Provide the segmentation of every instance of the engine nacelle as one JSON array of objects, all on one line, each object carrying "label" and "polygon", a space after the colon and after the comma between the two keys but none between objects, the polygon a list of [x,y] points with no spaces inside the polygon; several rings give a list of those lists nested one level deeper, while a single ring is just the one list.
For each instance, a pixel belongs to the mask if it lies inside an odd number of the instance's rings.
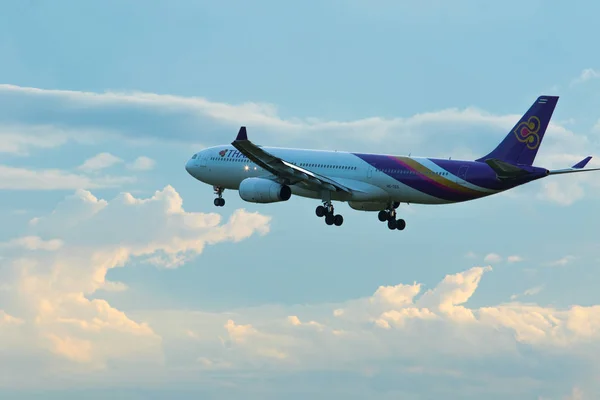
[{"label": "engine nacelle", "polygon": [[240,184],[238,191],[241,198],[247,202],[260,203],[271,203],[275,202],[286,201],[290,199],[292,193],[289,186],[280,184],[271,180],[262,178],[245,178]]},{"label": "engine nacelle", "polygon": [[350,201],[348,203],[351,208],[355,210],[368,211],[377,211],[386,210],[388,207],[388,203],[384,202],[374,202]]}]

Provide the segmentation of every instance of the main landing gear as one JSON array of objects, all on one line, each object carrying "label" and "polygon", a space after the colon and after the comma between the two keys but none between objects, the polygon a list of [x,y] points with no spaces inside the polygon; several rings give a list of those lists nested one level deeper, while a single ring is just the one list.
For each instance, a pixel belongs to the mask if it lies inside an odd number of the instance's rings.
[{"label": "main landing gear", "polygon": [[316,215],[319,217],[325,217],[325,223],[330,226],[332,225],[341,226],[343,223],[343,216],[339,214],[335,215],[334,212],[334,208],[331,202],[327,202],[323,205],[319,205],[316,209]]},{"label": "main landing gear", "polygon": [[396,210],[392,208],[391,210],[383,210],[379,211],[378,216],[379,221],[383,222],[387,221],[388,228],[391,230],[404,230],[406,226],[406,223],[404,219],[396,219]]},{"label": "main landing gear", "polygon": [[212,187],[214,188],[215,193],[218,197],[214,199],[214,205],[218,207],[223,207],[225,204],[225,200],[222,196],[222,194],[224,190],[224,188],[216,186]]}]

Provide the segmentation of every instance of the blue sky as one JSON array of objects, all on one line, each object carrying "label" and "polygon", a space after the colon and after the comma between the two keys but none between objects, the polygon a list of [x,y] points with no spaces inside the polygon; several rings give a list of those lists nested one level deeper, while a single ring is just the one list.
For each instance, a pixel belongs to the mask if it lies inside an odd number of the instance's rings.
[{"label": "blue sky", "polygon": [[596,157],[589,166],[600,166],[600,57],[596,51],[598,3],[552,4],[532,0],[519,2],[346,0],[307,1],[296,4],[274,1],[82,2],[33,0],[0,4],[0,218],[0,397],[35,398],[41,393],[59,398],[236,398],[242,394],[248,398],[442,398],[586,399],[600,396],[600,316],[599,175],[554,177],[476,202],[442,206],[401,206],[408,229],[392,233],[372,215],[338,205],[346,220],[342,228],[332,229],[314,216],[315,202],[304,198],[269,206],[244,203],[235,192],[225,192],[227,207],[214,209],[212,189],[193,180],[183,169],[185,161],[202,147],[231,142],[241,124],[247,126],[251,141],[265,145],[474,158],[491,151],[540,93],[562,96],[535,164],[555,168],[570,166],[589,154]]}]

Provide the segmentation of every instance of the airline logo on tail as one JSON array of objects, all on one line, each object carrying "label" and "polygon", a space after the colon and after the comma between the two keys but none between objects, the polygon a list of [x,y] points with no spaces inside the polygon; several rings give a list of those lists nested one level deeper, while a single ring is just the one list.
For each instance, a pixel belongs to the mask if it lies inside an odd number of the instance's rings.
[{"label": "airline logo on tail", "polygon": [[534,150],[538,148],[540,144],[540,138],[538,133],[540,126],[540,121],[538,117],[532,116],[526,121],[524,121],[517,125],[514,131],[516,138],[521,142],[527,144],[528,149]]}]

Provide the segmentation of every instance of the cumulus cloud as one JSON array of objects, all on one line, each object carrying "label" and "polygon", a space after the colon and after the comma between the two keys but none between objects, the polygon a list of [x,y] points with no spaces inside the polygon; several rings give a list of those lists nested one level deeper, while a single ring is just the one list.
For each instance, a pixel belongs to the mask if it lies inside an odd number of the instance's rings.
[{"label": "cumulus cloud", "polygon": [[[0,352],[12,352],[26,359],[31,352],[42,358],[37,366],[27,365],[40,378],[49,372],[79,374],[85,371],[106,371],[110,366],[164,365],[162,337],[146,321],[136,321],[98,296],[100,291],[122,291],[128,288],[123,283],[107,281],[106,276],[109,269],[124,266],[134,258],[142,261],[151,259],[161,266],[175,267],[201,253],[206,246],[228,241],[237,242],[256,234],[265,235],[269,230],[270,217],[241,210],[235,211],[228,221],[221,221],[221,215],[186,212],[182,199],[173,187],[167,186],[148,198],[137,198],[125,192],[110,201],[98,198],[88,191],[80,189],[56,206],[52,213],[34,218],[27,229],[29,234],[0,244],[5,256],[0,265],[0,275],[3,285],[0,295],[0,304],[5,306],[0,315],[0,324],[14,326],[10,330],[0,329]],[[16,370],[6,376],[0,360],[0,368],[9,382],[24,370]],[[55,359],[48,359],[48,354],[54,355]]]},{"label": "cumulus cloud", "polygon": [[80,166],[78,168],[85,171],[96,171],[107,168],[119,163],[123,163],[122,159],[111,154],[106,152],[102,152],[88,159]]},{"label": "cumulus cloud", "polygon": [[[529,363],[537,365],[550,354],[558,360],[580,361],[584,365],[595,360],[600,353],[600,306],[576,306],[560,309],[516,302],[478,307],[468,305],[484,276],[493,270],[489,266],[472,268],[446,276],[432,289],[423,292],[420,283],[380,286],[370,296],[332,304],[316,304],[300,306],[262,306],[234,310],[224,313],[173,311],[143,313],[166,341],[185,340],[179,344],[190,353],[185,365],[196,369],[199,359],[202,369],[228,370],[233,374],[262,368],[264,378],[275,378],[278,374],[304,373],[321,371],[326,364],[329,372],[354,371],[358,380],[361,375],[385,379],[386,371],[395,373],[396,379],[408,379],[408,375],[419,376],[452,377],[452,398],[471,398],[461,389],[475,381],[484,393],[497,393],[498,387],[490,376],[478,371],[476,365],[498,366],[505,384],[524,385],[521,390],[533,398],[541,394],[540,385],[554,393],[566,392],[579,377],[563,375],[562,379],[542,378],[539,368],[529,369]],[[524,296],[532,296],[541,291],[541,286],[525,290]],[[413,384],[407,381],[403,389],[408,391]]]},{"label": "cumulus cloud", "polygon": [[484,262],[489,263],[498,263],[502,262],[503,259],[502,258],[499,254],[493,253],[488,253],[484,258]]},{"label": "cumulus cloud", "polygon": [[582,70],[580,74],[577,78],[572,81],[572,85],[579,84],[595,79],[600,78],[600,72],[595,69],[591,68],[587,68],[583,70]]},{"label": "cumulus cloud", "polygon": [[[0,359],[4,385],[19,385],[18,377],[28,370],[27,384],[42,384],[49,370],[54,381],[76,376],[79,381],[101,383],[103,379],[131,382],[147,382],[148,377],[166,382],[198,382],[199,376],[236,382],[250,372],[256,381],[314,373],[328,373],[351,374],[350,386],[374,378],[391,382],[403,379],[400,389],[408,396],[418,379],[450,380],[452,391],[467,399],[470,385],[477,384],[485,394],[517,387],[532,397],[540,394],[540,385],[567,393],[574,381],[567,373],[559,380],[542,378],[523,364],[525,359],[540,365],[548,354],[571,363],[594,361],[600,353],[600,306],[576,306],[560,309],[516,302],[475,307],[469,304],[483,278],[493,279],[491,266],[478,266],[448,275],[427,291],[420,282],[380,285],[368,296],[334,303],[299,305],[266,305],[216,312],[197,310],[121,310],[102,298],[102,291],[127,291],[126,285],[105,279],[109,269],[126,266],[133,259],[173,268],[203,252],[205,246],[227,241],[234,242],[269,233],[270,217],[237,209],[226,222],[217,214],[192,213],[184,210],[183,201],[174,188],[168,186],[143,199],[125,192],[110,200],[100,199],[87,190],[78,190],[58,204],[53,211],[32,220],[26,235],[1,243],[8,257],[0,266],[0,277],[6,284],[0,292],[0,350],[23,360],[21,368],[6,369],[9,358]],[[492,379],[476,367],[501,363],[502,376]],[[530,288],[523,295],[532,296],[542,288]]]},{"label": "cumulus cloud", "polygon": [[517,255],[512,255],[508,257],[507,260],[510,263],[515,263],[523,261],[523,258],[521,256]]},{"label": "cumulus cloud", "polygon": [[[511,255],[505,258],[499,254],[491,252],[485,255],[483,261],[486,263],[496,264],[505,261],[508,263],[515,263],[523,261],[522,257],[518,255]],[[476,258],[476,254],[471,252],[467,254],[467,258]]]},{"label": "cumulus cloud", "polygon": [[141,157],[136,158],[132,163],[128,164],[128,168],[139,171],[147,171],[153,169],[155,166],[156,162],[152,159],[148,157],[144,156],[139,156]]}]

